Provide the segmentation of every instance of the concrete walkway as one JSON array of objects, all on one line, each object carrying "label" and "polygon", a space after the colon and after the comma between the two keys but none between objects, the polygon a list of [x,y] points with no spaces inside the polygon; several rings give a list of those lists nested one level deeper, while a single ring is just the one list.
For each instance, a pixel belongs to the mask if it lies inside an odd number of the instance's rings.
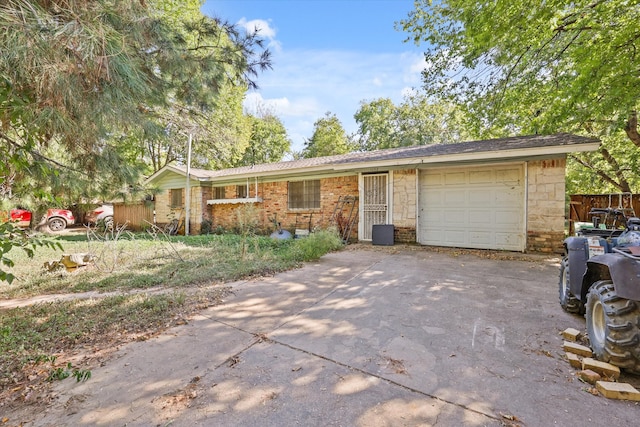
[{"label": "concrete walkway", "polygon": [[639,409],[636,403],[609,400],[585,392],[587,386],[576,379],[575,372],[563,358],[561,331],[568,327],[584,330],[584,320],[562,312],[557,302],[557,261],[495,260],[468,255],[457,256],[425,250],[376,251],[371,249],[333,253],[303,268],[264,279],[233,284],[233,294],[221,305],[204,311],[187,323],[151,340],[125,345],[107,365],[92,371],[92,378],[83,384],[68,380],[56,384],[58,400],[46,413],[34,415],[25,426],[97,425],[110,426],[196,426],[436,426],[561,426],[586,425],[628,426],[637,424]]}]

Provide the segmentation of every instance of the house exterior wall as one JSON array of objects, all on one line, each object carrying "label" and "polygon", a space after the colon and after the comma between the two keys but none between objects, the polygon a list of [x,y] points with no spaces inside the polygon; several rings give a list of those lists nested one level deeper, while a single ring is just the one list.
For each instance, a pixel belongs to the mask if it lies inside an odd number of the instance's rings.
[{"label": "house exterior wall", "polygon": [[[203,187],[200,182],[193,180],[191,190],[191,234],[200,232],[203,220],[211,221],[213,228],[235,229],[237,225],[237,208],[252,206],[258,228],[265,232],[274,230],[273,219],[276,218],[283,228],[293,232],[297,228],[324,228],[330,225],[337,201],[342,196],[359,196],[358,176],[352,172],[348,175],[319,178],[295,177],[295,180],[306,179],[320,179],[320,207],[316,209],[288,209],[288,180],[258,183],[258,196],[263,200],[258,203],[240,203],[207,205],[207,201],[213,198],[213,189],[208,182]],[[564,238],[565,182],[566,155],[553,158],[526,162],[527,166],[526,251],[551,253],[562,252],[562,242]],[[391,213],[390,218],[395,230],[394,238],[396,242],[415,243],[417,231],[418,175],[415,168],[395,170],[390,174],[392,185]],[[170,189],[185,187],[184,177],[178,174],[167,174],[155,183],[161,190],[155,199],[156,221],[161,226],[180,215],[180,209],[171,209]],[[236,185],[225,186],[225,197],[229,199],[238,197]],[[357,239],[358,205],[353,208],[356,216],[350,239]],[[255,184],[250,184],[249,197],[255,197]]]},{"label": "house exterior wall", "polygon": [[562,253],[565,228],[564,220],[565,214],[565,192],[566,156],[558,158],[528,162],[528,175],[527,228],[527,251],[551,253]]},{"label": "house exterior wall", "polygon": [[393,171],[393,198],[391,222],[394,226],[394,240],[398,242],[411,243],[416,243],[416,232],[417,220],[416,216],[417,196],[417,174],[416,169],[407,169]]},{"label": "house exterior wall", "polygon": [[[184,176],[176,174],[168,174],[156,183],[160,191],[155,197],[156,224],[161,227],[165,226],[174,218],[180,218],[184,221],[186,197],[186,192],[183,190],[182,199],[182,208],[171,208],[171,189],[185,189],[186,185]],[[201,229],[203,219],[208,219],[209,211],[206,204],[206,200],[210,198],[211,191],[211,187],[203,187],[198,181],[192,180],[190,184],[190,234],[199,234]]]},{"label": "house exterior wall", "polygon": [[[272,220],[276,218],[283,228],[293,232],[296,228],[307,228],[310,224],[312,229],[316,227],[325,228],[329,226],[338,200],[340,196],[358,196],[358,175],[351,175],[327,178],[320,178],[320,209],[288,209],[288,181],[264,182],[258,184],[258,195],[263,201],[258,203],[251,203],[256,209],[258,227],[265,232],[273,231],[274,227]],[[212,219],[213,227],[221,227],[225,229],[234,229],[237,224],[237,210],[249,204],[244,203],[212,204],[209,210]],[[225,186],[225,196],[230,199],[236,197],[236,186]],[[352,238],[357,238],[357,220],[353,227]],[[354,210],[357,217],[357,205]]]}]

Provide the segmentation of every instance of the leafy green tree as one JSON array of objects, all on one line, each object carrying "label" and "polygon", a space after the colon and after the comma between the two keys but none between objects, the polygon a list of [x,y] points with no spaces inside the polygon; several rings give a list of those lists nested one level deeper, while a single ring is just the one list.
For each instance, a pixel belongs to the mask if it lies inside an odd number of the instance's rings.
[{"label": "leafy green tree", "polygon": [[301,154],[303,158],[309,158],[345,154],[353,150],[356,146],[350,140],[345,131],[341,123],[335,114],[327,112],[324,117],[317,120],[314,124],[314,132],[311,138],[306,141]]},{"label": "leafy green tree", "polygon": [[[195,128],[207,130],[201,123],[209,124],[221,91],[230,87],[253,88],[258,72],[271,67],[269,51],[263,48],[259,33],[246,33],[223,21],[203,16],[199,11],[200,1],[155,0],[130,2],[105,0],[85,1],[51,0],[5,0],[0,5],[0,153],[4,160],[0,165],[3,188],[11,184],[10,195],[49,198],[48,193],[56,196],[93,197],[103,190],[128,188],[138,182],[143,164],[139,155],[144,152],[135,133],[143,127],[157,138],[162,128],[166,135],[178,127],[183,134]],[[2,235],[0,244],[9,244],[8,237]]]},{"label": "leafy green tree", "polygon": [[517,133],[546,133],[569,131],[602,138],[603,142],[597,158],[587,155],[575,155],[575,161],[591,170],[589,176],[622,191],[630,191],[634,166],[610,144],[626,136],[628,150],[640,146],[637,117],[640,71],[638,49],[640,9],[636,3],[623,0],[558,0],[533,4],[527,1],[449,0],[438,1],[416,0],[415,9],[398,25],[410,34],[410,39],[419,44],[426,41],[426,60],[428,65],[423,72],[424,86],[428,95],[452,101],[465,109],[468,127],[474,133],[484,136],[502,136]]},{"label": "leafy green tree", "polygon": [[451,104],[441,103],[432,103],[422,94],[406,95],[401,105],[396,106],[389,98],[382,98],[368,102],[362,102],[354,117],[359,127],[357,135],[359,148],[364,151],[407,146],[459,142],[467,136],[460,125],[461,120],[460,115]]},{"label": "leafy green tree", "polygon": [[[147,2],[115,2],[104,0],[89,2],[9,0],[0,5],[0,25],[5,30],[0,33],[0,110],[2,154],[12,160],[7,172],[45,161],[49,168],[44,177],[61,171],[74,172],[87,181],[116,170],[110,177],[115,180],[120,174],[114,157],[121,140],[148,120],[159,117],[159,111],[184,115],[185,110],[194,116],[212,109],[222,86],[228,83],[245,87],[255,86],[255,77],[259,70],[270,67],[269,51],[262,49],[258,33],[247,34],[224,22],[203,16],[197,8],[200,2],[189,1],[184,12],[167,15],[163,8],[175,12],[182,3],[170,0],[155,0]],[[65,164],[43,153],[55,143],[64,151]]]},{"label": "leafy green tree", "polygon": [[284,157],[291,149],[291,142],[287,135],[286,129],[280,119],[269,112],[261,117],[255,116],[249,116],[251,123],[251,138],[242,158],[235,166],[251,165],[269,163],[281,161]]}]

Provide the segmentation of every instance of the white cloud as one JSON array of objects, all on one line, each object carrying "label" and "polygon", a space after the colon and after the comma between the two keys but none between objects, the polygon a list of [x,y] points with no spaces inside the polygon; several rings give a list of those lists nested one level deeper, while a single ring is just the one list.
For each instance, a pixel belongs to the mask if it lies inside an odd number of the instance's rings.
[{"label": "white cloud", "polygon": [[337,50],[290,50],[282,49],[275,29],[269,20],[256,19],[250,21],[243,18],[237,23],[249,32],[259,31],[259,35],[269,42],[269,48],[272,52],[272,68],[258,76],[259,90],[248,93],[245,102],[245,108],[250,112],[260,105],[265,106],[282,120],[292,141],[294,150],[301,150],[305,140],[312,136],[314,122],[329,112],[335,114],[340,120],[347,133],[353,133],[358,129],[353,116],[359,108],[362,101],[366,102],[379,98],[389,98],[396,103],[421,84],[421,72],[426,65],[423,54],[417,50],[394,53],[371,53]]},{"label": "white cloud", "polygon": [[280,42],[276,40],[276,35],[277,31],[271,26],[270,21],[259,19],[248,20],[243,17],[238,21],[237,25],[245,29],[248,34],[254,34],[257,32],[260,37],[269,41],[267,46],[274,51],[281,51],[281,46]]},{"label": "white cloud", "polygon": [[305,140],[312,136],[314,122],[328,112],[335,114],[340,120],[348,134],[358,130],[353,116],[359,108],[362,101],[366,102],[379,98],[390,98],[394,103],[399,103],[405,95],[420,86],[420,73],[425,62],[421,53],[391,53],[377,54],[342,51],[308,50],[274,52],[273,69],[259,76],[258,80],[259,90],[248,95],[245,105],[261,102],[274,108],[276,113],[283,121],[293,142],[293,150],[300,150]]}]

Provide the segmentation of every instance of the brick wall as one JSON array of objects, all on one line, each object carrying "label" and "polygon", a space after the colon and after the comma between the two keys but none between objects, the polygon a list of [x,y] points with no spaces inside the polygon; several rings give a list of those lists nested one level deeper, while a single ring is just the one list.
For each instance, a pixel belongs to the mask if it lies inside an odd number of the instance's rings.
[{"label": "brick wall", "polygon": [[527,251],[554,253],[561,253],[565,227],[564,221],[565,213],[565,176],[566,159],[564,156],[560,158],[528,162],[527,241]]},{"label": "brick wall", "polygon": [[[290,210],[288,206],[288,181],[258,183],[258,196],[262,198],[262,202],[252,204],[257,207],[256,212],[258,225],[265,233],[274,230],[272,219],[276,218],[283,228],[293,232],[296,227],[306,229],[309,225],[313,228],[324,228],[328,227],[339,197],[349,195],[358,196],[358,177],[354,175],[320,179],[320,209]],[[210,206],[210,213],[214,227],[220,226],[226,229],[233,229],[237,224],[237,209],[242,207],[244,203],[236,203],[232,204],[219,204]],[[225,187],[225,194],[227,198],[235,198],[236,186]],[[352,238],[357,238],[357,203],[353,210],[356,218],[352,233]],[[251,190],[254,196],[254,186]],[[344,215],[347,215],[346,209]]]},{"label": "brick wall", "polygon": [[415,243],[417,240],[416,231],[416,227],[394,227],[394,241],[401,243]]}]

